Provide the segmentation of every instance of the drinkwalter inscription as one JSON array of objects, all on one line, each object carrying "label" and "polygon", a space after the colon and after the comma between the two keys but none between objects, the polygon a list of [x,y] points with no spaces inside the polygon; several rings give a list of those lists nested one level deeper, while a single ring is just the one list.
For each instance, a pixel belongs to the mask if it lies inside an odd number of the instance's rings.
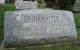
[{"label": "drinkwalter inscription", "polygon": [[[39,15],[39,14],[21,14],[21,17],[19,13],[19,16],[17,16],[17,20],[19,20],[20,22],[18,22],[23,24],[23,26],[25,26],[25,27],[21,27],[21,28],[16,28],[16,29],[14,29],[15,31],[13,31],[15,34],[18,34],[14,32],[20,32],[18,33],[20,35],[20,33],[23,34],[23,32],[24,32],[24,35],[31,34],[32,33],[33,34],[37,33],[37,34],[39,33],[39,34],[41,33],[41,34],[44,34],[42,33],[42,27],[46,27],[43,30],[45,29],[45,31],[44,31],[45,33],[60,33],[61,32],[62,33],[64,31],[64,32],[70,32],[70,29],[68,28],[68,25],[65,24],[66,23],[66,20],[65,20],[66,18],[64,18],[64,14],[61,15],[61,14],[58,15],[59,14],[55,15],[55,14],[42,14],[42,15]],[[33,24],[35,24],[34,26]],[[29,25],[29,27],[27,25]],[[53,30],[55,30],[53,31]],[[24,31],[22,32],[22,31]],[[65,21],[64,20],[65,20]],[[65,22],[65,23],[64,23]],[[43,26],[44,25],[44,26]],[[26,27],[27,26],[27,27]]]},{"label": "drinkwalter inscription", "polygon": [[29,23],[34,22],[34,23],[37,22],[57,22],[61,21],[62,16],[60,19],[59,15],[48,15],[50,14],[46,15],[48,14],[41,15],[37,15],[33,14],[35,15],[32,15],[28,14],[30,15],[26,14],[21,14],[21,18],[20,21],[26,23],[27,22],[31,22]]},{"label": "drinkwalter inscription", "polygon": [[[41,9],[37,10],[32,10],[22,11],[18,11],[6,12],[5,17],[5,36],[4,40],[5,42],[5,46],[22,46],[35,45],[44,44],[48,44],[56,42],[65,41],[71,41],[76,40],[77,34],[76,35],[76,30],[75,26],[72,12],[67,11],[55,10],[44,9]],[[20,44],[20,45],[17,44],[21,43]]]}]

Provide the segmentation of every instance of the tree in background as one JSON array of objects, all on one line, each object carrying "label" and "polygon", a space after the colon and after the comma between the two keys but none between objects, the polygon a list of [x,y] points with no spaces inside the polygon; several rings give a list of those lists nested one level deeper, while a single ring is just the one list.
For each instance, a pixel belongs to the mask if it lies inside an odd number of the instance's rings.
[{"label": "tree in background", "polygon": [[53,8],[65,10],[69,10],[73,9],[74,5],[76,1],[77,0],[45,0],[48,7],[52,7]]},{"label": "tree in background", "polygon": [[15,3],[15,0],[5,0],[7,4],[8,3]]},{"label": "tree in background", "polygon": [[[47,7],[48,7],[56,9],[69,10],[73,9],[74,5],[76,1],[77,0],[44,0],[44,2],[46,2]],[[37,0],[39,3],[43,1],[41,0]]]},{"label": "tree in background", "polygon": [[[37,2],[43,5],[46,3],[46,7],[49,7],[55,9],[68,10],[72,10],[76,1],[77,0],[36,0]],[[6,2],[11,3],[15,3],[15,0],[6,0]],[[35,0],[31,0],[29,1],[33,1]],[[25,1],[26,1],[27,0],[25,0]]]}]

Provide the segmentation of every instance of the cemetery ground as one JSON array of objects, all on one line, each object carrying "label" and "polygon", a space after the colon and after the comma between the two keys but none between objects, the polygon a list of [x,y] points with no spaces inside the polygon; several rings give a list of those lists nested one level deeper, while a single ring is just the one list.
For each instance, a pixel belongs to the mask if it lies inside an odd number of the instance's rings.
[{"label": "cemetery ground", "polygon": [[[11,49],[7,48],[4,50],[80,50],[80,12],[76,13],[74,13],[74,17],[76,25],[77,30],[77,34],[78,38],[77,37],[77,42],[74,43],[70,42],[57,44],[53,44],[44,46],[40,46],[28,47],[24,47],[10,48]],[[11,11],[15,10],[15,8],[14,4],[2,4],[4,5],[0,5],[0,42],[1,42],[4,36],[4,15],[5,11]]]}]

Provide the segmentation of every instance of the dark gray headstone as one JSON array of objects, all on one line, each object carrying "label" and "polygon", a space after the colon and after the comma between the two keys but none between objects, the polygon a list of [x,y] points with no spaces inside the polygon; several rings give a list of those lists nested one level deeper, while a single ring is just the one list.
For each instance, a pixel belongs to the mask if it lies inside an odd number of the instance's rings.
[{"label": "dark gray headstone", "polygon": [[4,42],[6,47],[17,46],[29,46],[36,45],[45,44],[49,44],[57,42],[73,41],[77,41],[76,40],[77,35],[74,21],[73,17],[73,13],[68,11],[56,10],[42,9],[38,9],[40,10],[34,10],[18,11],[10,11],[5,13],[5,22],[4,27],[5,25],[4,30]]}]

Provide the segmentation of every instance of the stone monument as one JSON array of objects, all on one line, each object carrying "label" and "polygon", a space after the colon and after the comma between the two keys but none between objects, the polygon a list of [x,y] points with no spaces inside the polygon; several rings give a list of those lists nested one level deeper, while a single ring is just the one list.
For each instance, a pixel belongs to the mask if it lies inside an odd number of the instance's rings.
[{"label": "stone monument", "polygon": [[5,0],[0,0],[0,4],[4,4],[5,2]]},{"label": "stone monument", "polygon": [[16,9],[28,10],[33,9],[37,9],[37,2],[35,0],[34,2],[30,1],[18,0],[15,1]]},{"label": "stone monument", "polygon": [[7,11],[5,14],[4,29],[4,43],[5,47],[19,47],[23,46],[21,47],[26,46],[40,45],[51,44],[57,42],[57,43],[59,42],[63,42],[72,41],[72,42],[76,41],[77,35],[74,21],[73,17],[73,13],[69,11],[59,10],[43,9],[39,9],[33,10],[35,9],[23,10],[26,8],[24,7],[22,11]]},{"label": "stone monument", "polygon": [[76,0],[75,5],[73,9],[75,11],[80,11],[80,0]]}]

